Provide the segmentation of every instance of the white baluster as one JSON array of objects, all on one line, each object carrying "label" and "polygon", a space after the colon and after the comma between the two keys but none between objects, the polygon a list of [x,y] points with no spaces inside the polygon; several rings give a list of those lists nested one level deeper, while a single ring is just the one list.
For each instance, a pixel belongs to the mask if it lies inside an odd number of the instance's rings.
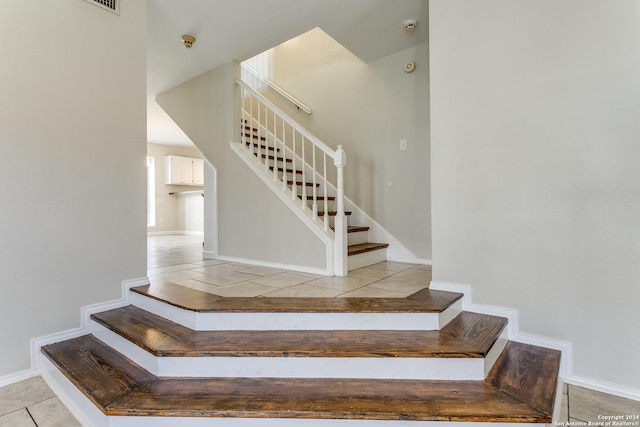
[{"label": "white baluster", "polygon": [[324,195],[324,229],[326,232],[329,228],[329,213],[327,199],[327,154],[323,152],[323,163]]},{"label": "white baluster", "polygon": [[273,146],[274,147],[273,154],[274,159],[273,162],[273,180],[276,181],[277,179],[278,173],[277,158],[277,128],[276,113],[274,110],[273,115],[273,139],[274,137]]},{"label": "white baluster", "polygon": [[286,165],[286,144],[285,125],[285,121],[283,117],[282,122],[282,163],[283,173],[282,190],[286,192],[287,181],[288,183],[288,177]]},{"label": "white baluster", "polygon": [[313,184],[312,189],[313,192],[312,201],[313,219],[316,219],[318,216],[317,192],[316,185],[316,148],[314,144],[312,147],[312,172]]},{"label": "white baluster", "polygon": [[[257,132],[258,136],[257,141],[257,157],[259,161],[262,161],[261,154],[262,154],[261,145],[261,115],[262,105],[261,101],[258,101],[258,106],[257,104],[258,109],[257,128]],[[252,141],[255,139],[253,133],[251,138],[252,144],[256,144]]]},{"label": "white baluster", "polygon": [[265,131],[265,154],[264,169],[265,173],[269,173],[269,157],[268,159],[269,153],[269,141],[268,120],[268,107],[265,103],[265,113],[264,115],[265,119],[265,123],[264,127]]},{"label": "white baluster", "polygon": [[291,198],[294,200],[297,195],[297,185],[296,162],[296,131],[292,127],[292,180],[293,182],[291,190]]},{"label": "white baluster", "polygon": [[304,135],[301,135],[302,142],[301,140],[302,165],[302,201],[301,206],[302,210],[306,210],[308,206],[307,196],[306,175],[306,170],[305,163],[306,165],[305,148],[305,139]]},{"label": "white baluster", "polygon": [[[250,115],[247,125],[248,123],[248,129],[249,130],[245,129],[245,134],[248,133],[249,135],[249,142],[251,142],[251,137],[253,130],[253,96],[251,93],[250,98]],[[246,146],[253,155],[254,153],[253,146],[249,143],[250,144]]]},{"label": "white baluster", "polygon": [[241,143],[243,147],[246,143],[245,128],[246,113],[244,104],[245,102],[245,89],[241,84],[240,87],[240,91],[241,103],[240,101],[241,109]]}]

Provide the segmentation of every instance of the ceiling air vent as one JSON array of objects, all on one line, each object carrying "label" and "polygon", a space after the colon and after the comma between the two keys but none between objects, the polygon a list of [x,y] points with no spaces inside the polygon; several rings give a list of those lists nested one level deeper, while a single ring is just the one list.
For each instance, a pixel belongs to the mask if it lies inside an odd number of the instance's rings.
[{"label": "ceiling air vent", "polygon": [[118,15],[120,14],[120,0],[85,0],[88,2],[109,11]]}]

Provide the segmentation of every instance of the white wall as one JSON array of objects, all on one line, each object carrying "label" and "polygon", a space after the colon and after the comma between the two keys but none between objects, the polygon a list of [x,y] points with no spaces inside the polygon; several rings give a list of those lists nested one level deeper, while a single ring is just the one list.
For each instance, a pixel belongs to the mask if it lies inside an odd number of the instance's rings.
[{"label": "white wall", "polygon": [[[235,76],[237,64],[227,63],[158,96],[157,101],[189,137],[215,169],[215,180],[212,175],[213,170],[207,167],[205,173],[207,184],[205,207],[205,251],[223,256],[273,263],[282,263],[307,269],[326,269],[325,246],[260,180],[229,147],[229,143],[239,131],[239,126],[235,127],[232,123],[240,123],[239,114],[235,115],[234,106]],[[217,230],[210,219],[217,215]]]},{"label": "white wall", "polygon": [[[365,63],[321,30],[317,28],[246,61],[251,66],[312,109],[312,116],[297,111],[275,92],[266,91],[266,95],[332,148],[342,144],[348,156],[348,164],[345,170],[345,194],[395,237],[419,259],[431,259],[430,182],[428,48],[425,44]],[[416,71],[411,74],[404,73],[404,64],[408,61],[416,61]],[[407,139],[408,149],[400,152],[399,143],[401,139]]]},{"label": "white wall", "polygon": [[121,296],[121,281],[146,276],[145,193],[146,110],[145,105],[145,1],[123,2],[119,17],[83,1],[63,0],[44,2],[37,0],[3,0],[0,16],[0,142],[0,322],[0,377],[30,368],[29,339],[80,326],[80,306],[115,299]]},{"label": "white wall", "polygon": [[472,284],[477,302],[519,309],[521,330],[574,343],[575,375],[640,389],[640,339],[640,285],[640,140],[640,2],[633,0],[430,0],[431,119],[434,281]]},{"label": "white wall", "polygon": [[156,205],[156,227],[148,227],[148,233],[195,232],[203,232],[202,216],[204,209],[201,205],[198,213],[197,201],[192,200],[190,196],[180,193],[204,190],[202,186],[165,185],[165,155],[176,155],[185,157],[202,158],[202,154],[196,147],[168,145],[149,143],[147,147],[147,155],[155,158],[156,177],[155,181]]}]

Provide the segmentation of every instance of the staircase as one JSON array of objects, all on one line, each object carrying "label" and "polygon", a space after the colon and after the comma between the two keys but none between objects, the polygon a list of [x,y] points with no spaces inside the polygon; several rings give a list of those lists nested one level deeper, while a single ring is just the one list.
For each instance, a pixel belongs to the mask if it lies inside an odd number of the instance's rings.
[{"label": "staircase", "polygon": [[[322,239],[333,252],[327,259],[330,273],[343,276],[349,271],[386,260],[389,244],[370,242],[368,238],[369,225],[349,225],[352,212],[344,210],[344,196],[342,170],[346,163],[346,154],[339,145],[336,151],[324,144],[266,98],[244,82],[236,81],[241,90],[241,116],[240,143],[230,143],[233,149],[276,194]],[[331,159],[336,167],[335,186],[330,179],[330,163]]]},{"label": "staircase", "polygon": [[461,294],[424,289],[406,298],[226,298],[168,283],[157,283],[130,289],[129,304],[92,315],[87,334],[42,347],[44,377],[75,409],[75,413],[88,426],[330,426],[374,427],[415,426],[465,422],[521,424],[551,423],[558,379],[559,351],[508,341],[505,318],[462,311]]}]

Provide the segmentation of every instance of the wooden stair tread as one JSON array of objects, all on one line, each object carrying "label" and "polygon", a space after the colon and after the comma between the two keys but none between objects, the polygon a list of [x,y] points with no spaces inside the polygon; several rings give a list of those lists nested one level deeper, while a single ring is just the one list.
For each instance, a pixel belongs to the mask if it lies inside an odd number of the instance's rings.
[{"label": "wooden stair tread", "polygon": [[[312,187],[314,186],[313,182],[309,182],[295,181],[295,185],[300,186],[304,185],[308,187]],[[287,180],[287,185],[293,185],[294,183],[294,181],[292,180]],[[319,187],[320,185],[321,184],[317,183],[316,182],[315,187]]]},{"label": "wooden stair tread", "polygon": [[[325,201],[325,196],[316,196],[315,199],[318,201]],[[336,197],[334,196],[327,196],[326,199],[328,201],[332,201],[336,199]],[[314,196],[312,195],[307,195],[306,198],[308,200],[313,200],[314,198]],[[298,195],[298,198],[301,199],[304,197],[302,195]]]},{"label": "wooden stair tread", "polygon": [[366,226],[348,226],[347,229],[347,233],[365,232],[369,230],[370,227]]},{"label": "wooden stair tread", "polygon": [[[285,168],[279,167],[277,168],[278,172],[283,172]],[[293,169],[286,169],[287,174],[288,173],[292,173],[294,172]],[[295,173],[300,175],[302,174],[302,170],[296,170]],[[270,166],[269,169],[269,170],[273,171],[274,170],[274,166]],[[279,149],[278,150],[279,152]]]},{"label": "wooden stair tread", "polygon": [[166,303],[183,309],[200,312],[266,312],[313,313],[383,313],[387,312],[400,313],[438,313],[443,311],[461,298],[462,294],[449,292],[424,289],[412,295],[408,298],[292,298],[262,297],[258,298],[242,297],[221,297],[205,292],[188,288],[167,282],[155,282],[149,285],[131,288],[131,291]]},{"label": "wooden stair tread", "polygon": [[[279,162],[286,161],[284,162],[291,163],[292,161],[293,160],[289,158],[285,159],[281,157],[277,157],[277,158],[272,155],[261,154],[261,158],[264,159],[268,157],[268,160],[274,160],[274,159]],[[257,156],[258,154],[253,152],[254,156]]]},{"label": "wooden stair tread", "polygon": [[[522,369],[517,365],[511,366],[506,358],[500,361],[505,366],[496,366],[501,374],[487,381],[445,381],[413,380],[282,378],[166,378],[140,373],[141,368],[91,335],[43,347],[43,353],[107,415],[120,416],[174,416],[266,418],[341,419],[400,420],[413,421],[508,422],[551,423],[552,407],[539,409],[502,390],[501,378],[523,377],[513,369]],[[526,369],[528,377],[537,377],[539,373]],[[116,393],[105,393],[102,389],[120,390]],[[82,363],[76,363],[75,356],[80,356]],[[534,350],[525,349],[531,354],[537,354]]]},{"label": "wooden stair tread", "polygon": [[499,390],[511,395],[533,407],[538,408],[548,414],[553,414],[561,357],[560,351],[514,342],[508,342],[493,368],[485,380]]},{"label": "wooden stair tread", "polygon": [[[328,212],[322,211],[318,211],[317,215],[322,217],[326,214],[325,213],[329,215],[327,216],[335,216],[337,215],[337,211],[326,211]],[[353,213],[350,211],[346,211],[343,213],[347,216],[349,216]]]},{"label": "wooden stair tread", "polygon": [[[245,144],[248,147],[252,145],[253,145],[256,149],[259,145],[262,150],[274,151],[274,149],[275,148],[270,146],[268,147],[264,145],[260,145],[257,143],[251,143],[247,141]],[[281,149],[275,149],[278,153],[280,150]]]},{"label": "wooden stair tread", "polygon": [[351,245],[348,246],[348,255],[350,256],[368,252],[386,248],[390,245],[386,243],[371,243],[369,242],[365,243]]},{"label": "wooden stair tread", "polygon": [[72,383],[96,405],[104,411],[105,406],[112,402],[120,399],[133,389],[156,380],[156,377],[115,350],[90,335],[86,335],[40,348],[42,353],[58,367]]},{"label": "wooden stair tread", "polygon": [[392,331],[388,330],[372,331],[346,330],[329,331],[325,330],[231,331],[195,331],[134,306],[128,306],[92,315],[93,320],[156,356],[189,357],[350,357],[371,358],[392,357],[415,358],[435,358],[439,357],[478,358],[484,357],[491,347],[474,347],[475,342],[495,342],[506,323],[504,318],[472,314],[459,322],[465,326],[459,329],[465,333],[457,338],[451,331],[444,333],[437,331]]},{"label": "wooden stair tread", "polygon": [[488,353],[495,343],[506,326],[509,321],[505,318],[469,312],[463,312],[443,327],[440,332],[444,335],[448,335],[464,342],[484,355]]}]

